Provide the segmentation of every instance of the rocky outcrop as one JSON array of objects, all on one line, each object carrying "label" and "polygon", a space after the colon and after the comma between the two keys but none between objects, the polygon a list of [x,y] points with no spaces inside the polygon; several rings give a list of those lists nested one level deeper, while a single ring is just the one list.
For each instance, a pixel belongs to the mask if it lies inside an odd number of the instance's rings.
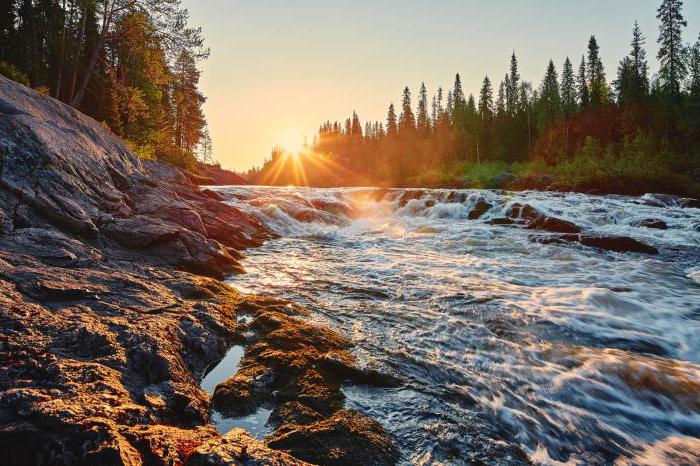
[{"label": "rocky outcrop", "polygon": [[[326,354],[313,355],[314,345],[287,362],[300,364],[293,386],[301,388],[304,373],[311,377],[311,364],[319,364],[318,373],[332,382],[327,393],[290,391],[289,399],[323,408],[324,403],[339,413],[343,396],[335,387],[350,374],[367,373],[353,367],[343,339],[332,332],[298,323],[287,314],[298,307],[278,300],[244,296],[213,278],[240,271],[241,250],[260,244],[273,235],[254,218],[220,201],[215,193],[198,190],[181,171],[155,162],[138,160],[120,140],[92,120],[61,103],[0,77],[0,448],[3,465],[103,465],[304,464],[300,461],[236,431],[222,437],[209,423],[211,398],[199,388],[200,379],[211,365],[221,359],[231,345],[245,341],[248,327],[237,320],[241,312],[256,315],[252,325],[264,335],[256,344],[276,348],[294,344],[290,339],[322,336],[341,345],[327,351],[343,357],[340,366],[320,365]],[[247,352],[248,366],[268,369],[276,382],[284,383],[272,357],[251,347]],[[267,400],[270,394],[249,383],[250,400]],[[281,426],[300,420],[279,415]]]}]

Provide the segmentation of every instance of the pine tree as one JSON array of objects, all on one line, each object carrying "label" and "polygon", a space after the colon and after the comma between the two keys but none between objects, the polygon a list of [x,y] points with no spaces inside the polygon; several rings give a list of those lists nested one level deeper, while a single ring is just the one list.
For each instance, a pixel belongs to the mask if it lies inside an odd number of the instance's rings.
[{"label": "pine tree", "polygon": [[506,78],[500,83],[496,102],[496,114],[501,115],[505,113],[506,109],[506,96],[505,98],[506,92],[506,82],[508,78],[506,75]]},{"label": "pine tree", "polygon": [[402,107],[402,111],[399,117],[399,132],[409,132],[415,128],[415,117],[412,110],[411,101],[411,93],[408,87],[406,86],[403,93]]},{"label": "pine tree", "polygon": [[631,46],[630,54],[622,59],[618,67],[618,77],[614,84],[617,92],[618,103],[621,105],[639,104],[645,101],[649,91],[648,70],[648,66],[646,60],[646,53],[643,47],[645,39],[641,31],[637,22],[635,21]]},{"label": "pine tree", "polygon": [[395,112],[395,108],[393,103],[391,103],[388,110],[386,132],[388,137],[393,137],[397,135],[398,131],[397,121],[397,117]]},{"label": "pine tree", "polygon": [[186,50],[182,50],[175,65],[174,99],[175,103],[175,144],[178,150],[178,160],[174,161],[178,165],[188,167],[194,158],[194,150],[201,138],[206,122],[202,110],[202,105],[206,100],[198,90],[198,85],[200,73],[197,69],[194,56]]},{"label": "pine tree", "polygon": [[512,53],[510,65],[510,73],[507,81],[506,82],[506,110],[512,115],[516,113],[520,106],[518,100],[519,100],[520,84],[520,75],[518,69],[518,61],[515,52]]},{"label": "pine tree", "polygon": [[493,100],[493,89],[489,78],[485,75],[480,92],[478,108],[479,122],[479,135],[477,149],[477,162],[480,163],[484,156],[490,153],[492,127],[494,115]]},{"label": "pine tree", "polygon": [[561,100],[559,90],[559,86],[557,73],[554,64],[552,60],[550,60],[547,68],[546,73],[540,88],[538,106],[538,126],[541,131],[548,127],[560,117],[561,113]]},{"label": "pine tree", "polygon": [[691,48],[689,55],[688,65],[689,71],[689,76],[687,88],[690,95],[696,97],[700,97],[700,34],[698,40]]},{"label": "pine tree", "polygon": [[460,75],[456,74],[454,85],[452,93],[453,97],[453,104],[456,110],[458,109],[466,103],[462,87]]},{"label": "pine tree", "polygon": [[590,98],[589,85],[587,79],[587,69],[586,64],[585,57],[582,57],[577,78],[578,100],[582,110],[587,110],[590,105]]},{"label": "pine tree", "polygon": [[478,111],[480,116],[482,120],[491,119],[493,115],[493,91],[491,83],[489,78],[485,75],[480,92],[479,98]]},{"label": "pine tree", "polygon": [[363,134],[362,133],[362,127],[358,116],[356,112],[357,111],[353,111],[351,122],[350,134],[354,138],[362,138]]},{"label": "pine tree", "polygon": [[419,94],[419,98],[417,110],[417,127],[421,132],[426,133],[428,132],[430,126],[429,123],[428,110],[427,91],[424,83],[421,83]]},{"label": "pine tree", "polygon": [[686,74],[687,70],[683,55],[684,47],[682,41],[682,28],[688,26],[682,15],[683,0],[663,0],[657,11],[657,18],[661,21],[658,42],[660,48],[657,56],[661,64],[659,75],[662,88],[665,92],[675,95],[680,92],[681,84]]},{"label": "pine tree", "polygon": [[564,117],[571,117],[576,113],[577,105],[577,99],[576,82],[573,67],[569,57],[566,57],[562,71],[560,90],[562,109],[562,113]]},{"label": "pine tree", "polygon": [[607,88],[602,60],[600,56],[600,49],[595,36],[591,36],[588,46],[587,69],[587,78],[590,89],[590,105],[595,108],[604,104],[607,99]]}]

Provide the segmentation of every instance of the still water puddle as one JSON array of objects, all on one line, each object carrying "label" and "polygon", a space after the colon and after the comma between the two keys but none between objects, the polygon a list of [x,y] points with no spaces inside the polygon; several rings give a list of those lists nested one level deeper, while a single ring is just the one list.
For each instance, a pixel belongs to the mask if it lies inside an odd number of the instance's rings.
[{"label": "still water puddle", "polygon": [[[265,408],[260,408],[254,413],[247,416],[234,418],[226,417],[213,409],[211,419],[212,424],[222,435],[235,428],[243,428],[256,438],[262,438],[271,433],[271,429],[265,426],[272,410]],[[201,383],[201,388],[210,394],[213,394],[216,386],[234,375],[237,371],[244,354],[244,346],[236,345],[230,348],[224,357],[204,378]]]}]

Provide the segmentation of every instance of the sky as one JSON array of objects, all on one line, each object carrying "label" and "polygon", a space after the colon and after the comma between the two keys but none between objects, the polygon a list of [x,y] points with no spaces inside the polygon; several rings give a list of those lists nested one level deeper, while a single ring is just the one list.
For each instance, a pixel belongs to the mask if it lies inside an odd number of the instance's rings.
[{"label": "sky", "polygon": [[[385,120],[389,103],[400,104],[402,88],[409,85],[415,97],[421,82],[425,82],[430,96],[439,86],[450,89],[456,73],[460,73],[465,93],[477,94],[485,73],[490,76],[495,88],[506,73],[512,51],[518,56],[522,78],[539,85],[550,57],[559,71],[566,57],[571,56],[576,70],[591,34],[597,35],[609,82],[614,79],[618,61],[628,53],[632,27],[636,18],[646,36],[652,72],[656,71],[658,23],[655,17],[659,0],[357,0],[182,0],[183,6],[189,9],[191,25],[201,27],[212,56],[202,64],[201,89],[208,99],[204,107],[213,143],[214,157],[226,168],[242,171],[261,164],[276,144],[290,150],[298,149],[306,135],[310,141],[323,120],[344,121],[355,109],[362,121]],[[689,24],[685,31],[686,43],[697,40],[700,29],[700,0],[685,0],[684,15]]]}]

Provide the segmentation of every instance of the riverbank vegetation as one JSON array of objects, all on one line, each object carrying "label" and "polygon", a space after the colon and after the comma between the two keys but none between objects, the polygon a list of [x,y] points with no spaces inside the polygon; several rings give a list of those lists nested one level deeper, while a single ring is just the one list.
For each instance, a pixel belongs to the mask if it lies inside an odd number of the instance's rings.
[{"label": "riverbank vegetation", "polygon": [[168,162],[192,170],[197,154],[209,159],[211,149],[202,108],[205,99],[198,87],[200,74],[196,63],[208,56],[200,29],[188,26],[188,12],[175,0],[1,0],[0,5],[0,74],[63,101],[101,122],[126,141],[139,156]]},{"label": "riverbank vegetation", "polygon": [[682,15],[682,0],[663,0],[656,13],[659,20],[659,72],[650,76],[645,35],[635,21],[631,36],[629,54],[621,59],[612,81],[608,79],[601,57],[601,48],[595,36],[590,37],[583,57],[567,57],[558,68],[552,59],[546,64],[542,81],[536,86],[521,77],[516,53],[512,54],[507,72],[500,82],[485,75],[478,95],[465,96],[459,74],[450,90],[439,89],[430,97],[424,84],[420,84],[415,109],[411,90],[406,86],[399,108],[390,104],[385,122],[361,122],[356,112],[344,122],[323,122],[312,144],[300,154],[292,156],[277,148],[261,168],[248,172],[253,182],[268,184],[438,186],[541,188],[626,192],[662,190],[697,194],[700,171],[700,43],[684,44],[681,34],[688,25]]}]

